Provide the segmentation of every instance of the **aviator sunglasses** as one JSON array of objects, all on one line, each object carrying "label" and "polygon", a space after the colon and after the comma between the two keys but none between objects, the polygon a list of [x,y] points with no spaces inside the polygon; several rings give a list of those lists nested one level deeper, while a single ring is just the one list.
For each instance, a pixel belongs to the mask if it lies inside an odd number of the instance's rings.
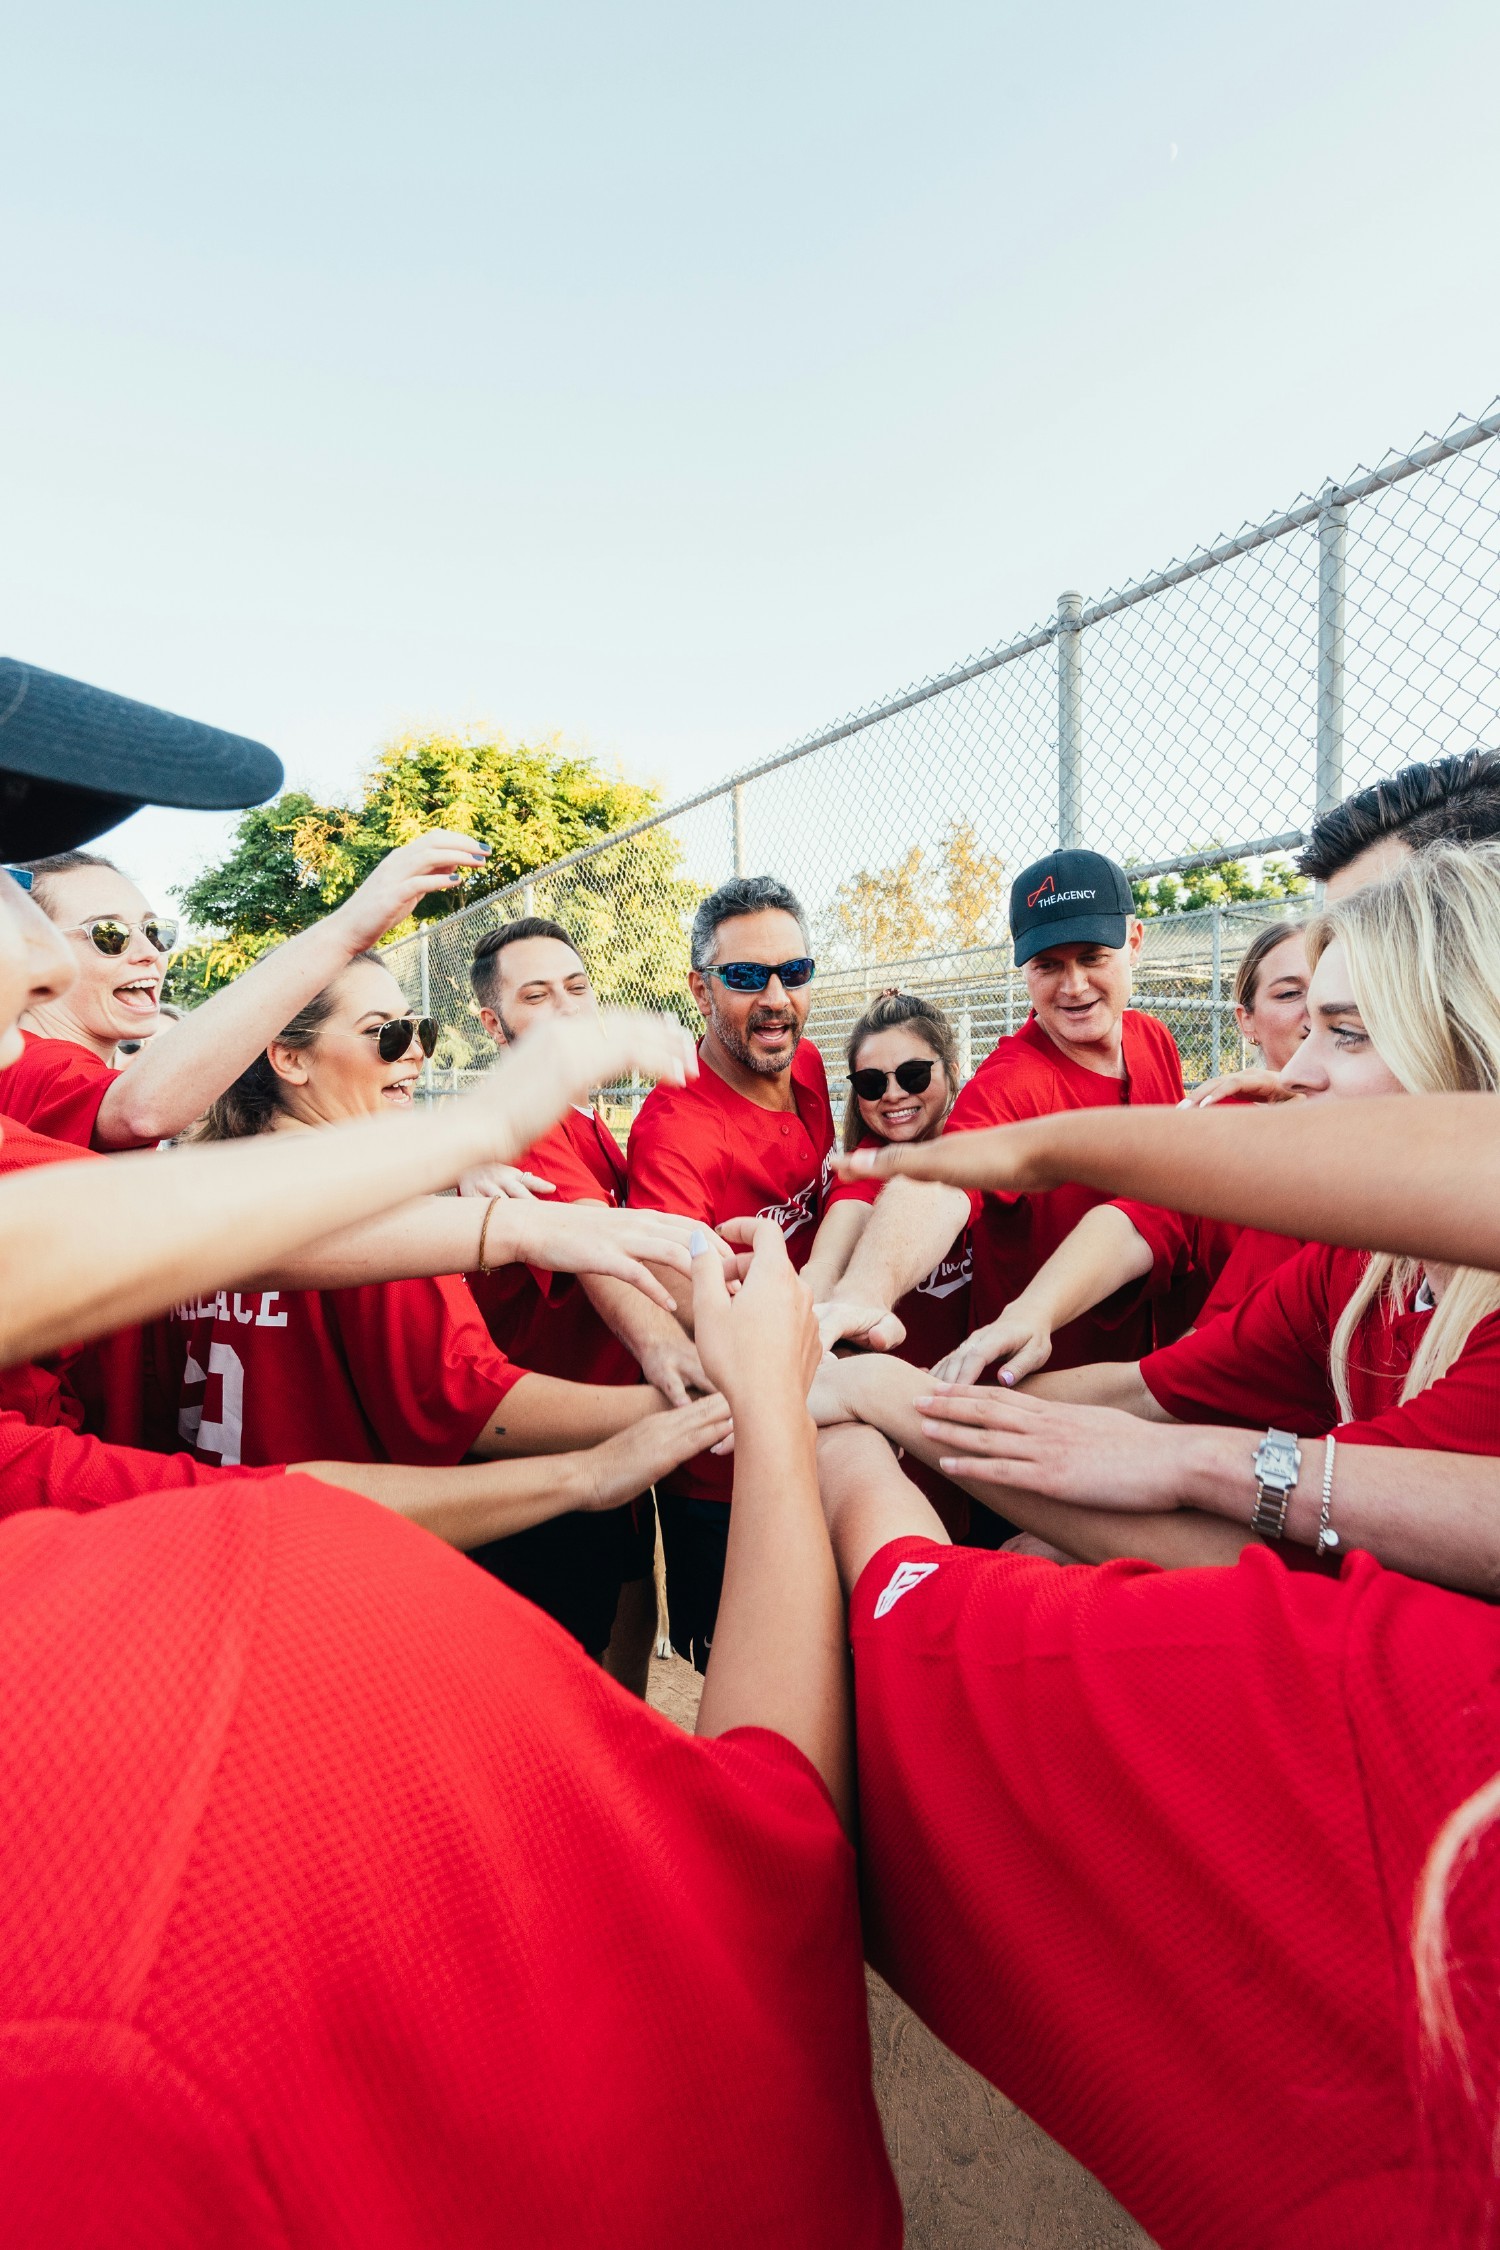
[{"label": "aviator sunglasses", "polygon": [[406,1017],[387,1021],[377,1026],[369,1026],[363,1035],[376,1040],[381,1061],[388,1064],[398,1061],[408,1050],[414,1037],[419,1041],[424,1057],[430,1059],[437,1043],[438,1029],[435,1019]]},{"label": "aviator sunglasses", "polygon": [[137,925],[115,916],[100,916],[75,926],[76,931],[87,936],[100,953],[110,957],[117,957],[124,953],[136,928],[157,953],[165,955],[173,950],[177,941],[179,925],[176,920],[147,915]]},{"label": "aviator sunglasses", "polygon": [[889,1073],[873,1068],[862,1069],[852,1073],[850,1083],[857,1098],[865,1102],[874,1102],[883,1098],[889,1080],[893,1078],[900,1090],[913,1095],[923,1093],[928,1089],[935,1066],[935,1058],[914,1059],[905,1062]]},{"label": "aviator sunglasses", "polygon": [[764,993],[773,976],[778,977],[786,990],[798,989],[812,980],[815,972],[815,960],[809,957],[798,957],[773,966],[752,962],[732,962],[704,968],[700,973],[720,979],[728,989],[744,993]]}]

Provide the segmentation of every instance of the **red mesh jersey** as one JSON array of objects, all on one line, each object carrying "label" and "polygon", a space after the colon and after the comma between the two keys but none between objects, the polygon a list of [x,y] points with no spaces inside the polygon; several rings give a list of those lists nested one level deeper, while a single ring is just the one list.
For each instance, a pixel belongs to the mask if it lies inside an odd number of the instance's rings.
[{"label": "red mesh jersey", "polygon": [[[45,1037],[22,1031],[24,1054],[4,1072],[0,1085],[6,1115],[42,1134],[88,1149],[97,1147],[96,1132],[99,1108],[121,1072],[100,1060],[91,1050],[70,1040]],[[122,1147],[145,1148],[157,1146],[153,1140],[118,1144]]]},{"label": "red mesh jersey", "polygon": [[1166,2250],[1416,2250],[1491,2241],[1476,2213],[1487,2194],[1500,2039],[1497,1854],[1493,1836],[1456,1895],[1455,1972],[1479,2099],[1468,2105],[1450,2067],[1424,2073],[1418,2056],[1409,1938],[1415,1885],[1432,1839],[1451,1810],[1500,1767],[1500,1618],[1489,1604],[1399,1577],[1358,1554],[1338,1581],[1289,1572],[1260,1548],[1232,1568],[1161,1573],[1137,1562],[1076,1569],[905,1538],[883,1548],[863,1572],[852,1599],[864,1880],[871,1958],[939,2035],[1093,2170]]},{"label": "red mesh jersey", "polygon": [[699,1744],[630,1699],[548,1619],[423,1532],[363,1500],[291,1478],[139,1503],[89,1519],[34,1515],[0,1526],[0,1784],[8,1841],[0,1908],[0,2190],[6,2243],[27,2250],[237,2250],[294,2243],[352,2250],[712,2246],[712,2250],[898,2245],[902,2223],[871,2092],[853,1854],[813,1769],[783,1738],[754,1729]]}]

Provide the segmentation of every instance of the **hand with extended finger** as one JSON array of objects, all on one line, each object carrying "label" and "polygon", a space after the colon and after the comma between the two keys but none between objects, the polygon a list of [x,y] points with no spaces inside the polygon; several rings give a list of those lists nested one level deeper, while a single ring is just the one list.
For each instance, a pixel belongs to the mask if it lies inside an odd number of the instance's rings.
[{"label": "hand with extended finger", "polygon": [[595,1015],[554,1016],[527,1033],[523,1049],[508,1049],[465,1100],[467,1117],[492,1119],[491,1160],[508,1163],[531,1146],[575,1104],[583,1102],[595,1088],[616,1083],[635,1074],[680,1087],[699,1074],[696,1049],[686,1030],[672,1018],[637,1011],[611,1010]]},{"label": "hand with extended finger", "polygon": [[[503,1218],[505,1239],[513,1258],[548,1272],[585,1273],[626,1280],[671,1314],[674,1310],[671,1295],[643,1261],[686,1274],[691,1271],[688,1243],[695,1231],[693,1223],[671,1214],[591,1203],[551,1204],[528,1200],[506,1206]],[[714,1236],[710,1238],[723,1257],[730,1255]]]},{"label": "hand with extended finger", "polygon": [[455,888],[486,862],[490,848],[464,833],[437,828],[387,853],[358,889],[336,911],[336,918],[350,954],[376,946],[392,927],[408,917],[424,897],[434,890]]},{"label": "hand with extended finger", "polygon": [[588,1489],[579,1506],[588,1511],[603,1511],[626,1503],[727,1434],[730,1426],[730,1410],[723,1396],[711,1395],[669,1412],[650,1414],[626,1430],[592,1448],[587,1457]]},{"label": "hand with extended finger", "polygon": [[781,1232],[772,1220],[749,1222],[750,1263],[740,1288],[731,1295],[720,1260],[714,1255],[706,1229],[694,1237],[692,1264],[694,1332],[698,1352],[707,1376],[729,1400],[737,1418],[752,1410],[787,1415],[805,1411],[807,1394],[822,1357],[811,1298],[791,1266]]},{"label": "hand with extended finger", "polygon": [[1056,1184],[1045,1164],[1047,1118],[1042,1118],[981,1130],[945,1134],[927,1142],[891,1144],[834,1156],[834,1169],[845,1180],[902,1176],[951,1185],[963,1189],[1023,1193]]},{"label": "hand with extended finger", "polygon": [[491,1199],[525,1200],[556,1195],[555,1185],[539,1175],[503,1163],[492,1163],[477,1167],[464,1174],[458,1183],[458,1193],[463,1196]]},{"label": "hand with extended finger", "polygon": [[924,1433],[939,1445],[942,1470],[966,1481],[1032,1492],[1061,1501],[1130,1512],[1156,1512],[1184,1505],[1182,1442],[1194,1433],[1153,1423],[1116,1409],[1065,1403],[987,1387],[938,1385],[915,1401]]},{"label": "hand with extended finger", "polygon": [[1019,1299],[992,1322],[976,1330],[933,1368],[934,1376],[946,1384],[969,1386],[978,1384],[986,1368],[998,1361],[1002,1362],[999,1380],[1009,1388],[1046,1364],[1052,1349],[1051,1329],[1041,1318],[1028,1314]]},{"label": "hand with extended finger", "polygon": [[1208,1107],[1227,1099],[1274,1104],[1303,1098],[1298,1089],[1283,1084],[1279,1074],[1260,1068],[1250,1068],[1217,1075],[1189,1090],[1179,1107]]}]

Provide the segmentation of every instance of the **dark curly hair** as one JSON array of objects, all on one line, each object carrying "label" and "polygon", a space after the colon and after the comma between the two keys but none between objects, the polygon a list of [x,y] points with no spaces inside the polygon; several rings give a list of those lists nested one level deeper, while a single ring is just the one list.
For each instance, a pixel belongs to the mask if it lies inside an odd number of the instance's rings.
[{"label": "dark curly hair", "polygon": [[1461,754],[1414,763],[1351,796],[1316,818],[1297,862],[1302,875],[1325,882],[1382,839],[1393,835],[1415,852],[1437,842],[1464,845],[1500,840],[1500,752],[1480,746]]}]

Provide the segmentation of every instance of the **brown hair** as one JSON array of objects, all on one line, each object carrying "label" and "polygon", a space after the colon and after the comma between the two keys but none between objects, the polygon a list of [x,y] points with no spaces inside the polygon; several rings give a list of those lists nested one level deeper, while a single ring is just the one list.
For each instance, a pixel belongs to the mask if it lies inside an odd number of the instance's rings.
[{"label": "brown hair", "polygon": [[[949,1019],[939,1007],[920,996],[889,988],[867,1008],[854,1026],[849,1037],[846,1060],[851,1080],[860,1046],[873,1035],[899,1027],[910,1027],[943,1066],[949,1090],[949,1107],[957,1094],[959,1071],[955,1035]],[[855,1150],[866,1128],[851,1084],[848,1094],[843,1129],[843,1144],[846,1154]]]},{"label": "brown hair", "polygon": [[[281,1080],[270,1062],[268,1050],[263,1050],[209,1107],[187,1137],[194,1142],[223,1141],[252,1137],[272,1129],[276,1116],[285,1106]],[[335,980],[309,1000],[271,1042],[303,1053],[313,1046],[331,1014],[347,967]],[[364,961],[387,967],[378,954],[367,950],[352,956],[348,968]]]},{"label": "brown hair", "polygon": [[78,868],[101,868],[118,873],[122,872],[110,858],[80,850],[73,850],[20,863],[33,877],[31,896],[51,918],[53,909],[50,880]]},{"label": "brown hair", "polygon": [[1288,920],[1283,920],[1268,925],[1255,936],[1240,959],[1236,973],[1234,989],[1234,1002],[1249,1011],[1253,1010],[1261,972],[1268,955],[1288,938],[1304,934],[1305,924]]}]

